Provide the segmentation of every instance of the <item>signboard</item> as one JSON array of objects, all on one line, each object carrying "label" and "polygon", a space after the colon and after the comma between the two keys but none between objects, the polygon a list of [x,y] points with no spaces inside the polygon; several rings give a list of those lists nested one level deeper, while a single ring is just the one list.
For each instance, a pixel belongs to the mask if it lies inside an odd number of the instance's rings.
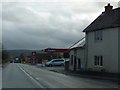
[{"label": "signboard", "polygon": [[45,52],[70,52],[70,50],[66,49],[45,49]]}]

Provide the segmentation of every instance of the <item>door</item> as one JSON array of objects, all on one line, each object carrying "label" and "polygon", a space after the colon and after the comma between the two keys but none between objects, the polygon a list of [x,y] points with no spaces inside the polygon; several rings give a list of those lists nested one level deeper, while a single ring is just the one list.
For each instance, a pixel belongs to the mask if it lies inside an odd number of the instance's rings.
[{"label": "door", "polygon": [[81,60],[82,59],[78,58],[78,69],[81,69]]},{"label": "door", "polygon": [[72,70],[76,71],[76,67],[77,61],[76,56],[74,56],[74,69]]}]

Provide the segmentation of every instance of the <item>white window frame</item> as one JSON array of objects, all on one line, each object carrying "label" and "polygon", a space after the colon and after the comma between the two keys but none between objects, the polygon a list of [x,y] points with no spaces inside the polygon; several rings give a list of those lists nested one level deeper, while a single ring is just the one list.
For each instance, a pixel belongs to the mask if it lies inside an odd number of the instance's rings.
[{"label": "white window frame", "polygon": [[102,55],[96,56],[98,55],[94,56],[94,65],[97,66],[103,66],[103,56]]}]

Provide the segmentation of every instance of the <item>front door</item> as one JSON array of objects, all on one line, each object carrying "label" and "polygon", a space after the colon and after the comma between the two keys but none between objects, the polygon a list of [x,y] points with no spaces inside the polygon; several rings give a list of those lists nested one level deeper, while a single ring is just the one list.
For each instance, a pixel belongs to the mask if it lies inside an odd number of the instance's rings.
[{"label": "front door", "polygon": [[81,69],[81,60],[82,59],[78,58],[78,69]]},{"label": "front door", "polygon": [[76,71],[76,67],[77,61],[76,56],[74,56],[74,69],[72,70]]}]

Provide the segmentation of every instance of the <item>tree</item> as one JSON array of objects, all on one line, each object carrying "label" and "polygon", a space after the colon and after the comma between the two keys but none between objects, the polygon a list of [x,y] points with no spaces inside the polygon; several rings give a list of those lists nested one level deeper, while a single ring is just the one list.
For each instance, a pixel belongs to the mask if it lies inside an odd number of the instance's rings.
[{"label": "tree", "polygon": [[20,57],[21,61],[25,61],[25,56],[22,52],[20,55]]},{"label": "tree", "polygon": [[67,52],[66,51],[63,55],[64,58],[69,58],[69,53]]},{"label": "tree", "polygon": [[5,51],[5,49],[2,45],[2,63],[5,63],[9,61],[9,56],[10,58],[9,53],[6,49]]}]

